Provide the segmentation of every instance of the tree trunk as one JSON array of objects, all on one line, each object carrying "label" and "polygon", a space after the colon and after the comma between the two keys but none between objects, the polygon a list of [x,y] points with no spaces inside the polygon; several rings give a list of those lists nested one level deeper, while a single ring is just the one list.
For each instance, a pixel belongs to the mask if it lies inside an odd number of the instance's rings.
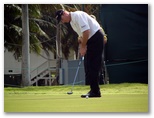
[{"label": "tree trunk", "polygon": [[[59,81],[59,69],[61,66],[62,50],[61,49],[61,43],[60,30],[60,24],[57,24],[57,28],[56,31],[57,29],[56,34],[56,53],[57,51],[56,58],[57,62],[56,63],[56,76]],[[58,80],[57,83],[58,84],[59,84]]]},{"label": "tree trunk", "polygon": [[22,27],[23,35],[22,39],[23,37],[22,42],[22,86],[29,86],[30,84],[30,61],[29,46],[29,21],[28,10],[28,6],[27,4],[23,4],[22,7]]}]

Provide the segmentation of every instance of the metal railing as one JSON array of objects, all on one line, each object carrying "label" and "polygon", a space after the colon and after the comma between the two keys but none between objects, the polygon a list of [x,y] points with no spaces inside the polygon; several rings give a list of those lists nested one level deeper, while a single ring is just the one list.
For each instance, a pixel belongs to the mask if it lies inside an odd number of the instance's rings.
[{"label": "metal railing", "polygon": [[[42,77],[46,75],[48,73],[49,73],[50,70],[54,70],[50,68],[56,68],[56,60],[49,60],[43,63],[35,69],[32,71],[31,72],[31,84],[33,84],[39,80],[40,79],[42,78],[40,78],[38,79],[39,76],[42,75]],[[36,80],[33,80],[34,79]]]}]

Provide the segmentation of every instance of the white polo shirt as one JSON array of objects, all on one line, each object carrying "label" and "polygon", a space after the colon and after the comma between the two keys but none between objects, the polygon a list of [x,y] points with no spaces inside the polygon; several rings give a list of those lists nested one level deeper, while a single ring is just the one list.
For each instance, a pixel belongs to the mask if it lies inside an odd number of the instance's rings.
[{"label": "white polo shirt", "polygon": [[71,16],[71,20],[70,23],[73,29],[79,36],[80,37],[81,37],[83,32],[87,30],[90,30],[90,34],[88,39],[92,37],[100,28],[101,30],[101,28],[98,22],[86,13],[82,11],[76,11],[74,12],[70,12]]}]

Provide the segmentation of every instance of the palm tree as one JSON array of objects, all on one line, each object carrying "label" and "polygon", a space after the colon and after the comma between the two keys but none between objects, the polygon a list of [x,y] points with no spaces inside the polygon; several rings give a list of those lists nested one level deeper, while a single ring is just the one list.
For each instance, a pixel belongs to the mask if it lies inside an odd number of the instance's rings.
[{"label": "palm tree", "polygon": [[[22,52],[22,42],[25,40],[22,40],[22,28],[21,21],[22,11],[25,10],[21,8],[21,5],[13,5],[7,4],[9,5],[4,5],[4,12],[5,16],[4,21],[4,28],[5,32],[4,36],[5,44],[4,44],[8,51],[14,52],[14,56],[16,60],[17,59],[20,57],[24,58],[24,62],[22,65],[22,85],[26,86],[29,85],[30,85],[30,79],[29,61],[25,61],[28,59],[24,56],[26,52]],[[33,19],[37,19],[41,17],[39,6],[40,5],[29,5],[29,10],[30,16],[29,14],[30,33],[29,31],[30,37],[30,51],[32,51],[39,54],[41,52],[41,48],[43,47],[40,41],[40,37],[50,40],[50,39],[46,33],[41,29],[38,23]],[[23,22],[26,20],[24,19],[29,19],[23,17]],[[24,26],[25,23],[23,23]],[[25,13],[24,11],[23,14]],[[28,49],[27,46],[26,48]],[[25,50],[24,48],[23,51]],[[25,27],[27,27],[26,25]],[[26,36],[28,36],[27,34]],[[22,55],[23,53],[24,55]]]},{"label": "palm tree", "polygon": [[[4,45],[7,50],[15,53],[14,54],[15,59],[19,59],[17,58],[21,57],[22,51],[21,53],[22,43],[22,21],[21,23],[22,10],[21,5],[5,4],[4,7],[4,40],[5,44]],[[40,42],[38,38],[40,36],[46,36],[46,35],[36,22],[32,20],[31,19],[29,23],[30,25],[30,50],[34,52],[39,53],[41,52],[41,46]],[[35,17],[39,18],[40,16],[40,15],[35,8],[30,5],[29,4],[29,8],[34,10],[29,10],[30,16],[31,17]]]},{"label": "palm tree", "polygon": [[22,7],[22,34],[23,32],[22,39],[22,43],[23,41],[22,46],[22,86],[29,86],[30,84],[30,62],[29,47],[29,17],[28,6],[27,4],[23,4]]},{"label": "palm tree", "polygon": [[[58,9],[62,9],[62,8],[67,10],[70,11],[82,10],[83,6],[83,5],[79,4],[70,4],[66,5],[58,4],[40,4],[42,5],[34,4],[30,4],[29,7],[29,17],[30,45],[30,52],[34,52],[38,54],[40,54],[42,49],[43,50],[45,51],[48,56],[50,50],[51,51],[55,54],[55,58],[56,56],[56,30],[57,28],[55,16],[55,11]],[[22,24],[21,20],[22,10],[21,5],[15,4],[5,4],[4,7],[4,44],[5,48],[14,53],[14,55],[15,59],[19,59],[22,55],[21,49],[22,47]],[[68,59],[70,51],[70,49],[72,49],[76,52],[76,56],[78,54],[78,50],[77,35],[72,29],[69,24],[62,24],[60,30],[62,48],[62,52],[64,55],[64,59]],[[87,8],[88,5],[84,5]]]},{"label": "palm tree", "polygon": [[[38,54],[40,54],[42,48],[46,53],[48,55],[49,53],[47,52],[51,51],[55,52],[56,51],[55,44],[56,24],[56,20],[52,17],[55,12],[55,10],[51,9],[47,12],[44,12],[44,7],[45,6],[41,5],[35,5],[37,4],[33,5],[29,5],[29,22],[30,30],[29,28],[30,34],[30,51],[32,51]],[[4,7],[4,28],[5,32],[4,37],[5,43],[4,45],[7,50],[15,53],[14,54],[15,59],[22,57],[22,27],[21,22],[22,10],[21,5],[5,4]],[[50,5],[52,6],[45,7],[46,8],[58,8],[62,5]]]},{"label": "palm tree", "polygon": [[[56,53],[56,31],[56,27],[55,12],[57,9],[61,9],[63,8],[69,11],[82,10],[84,5],[84,11],[85,11],[89,14],[94,14],[97,18],[98,20],[99,16],[98,13],[99,5],[94,5],[86,4],[88,5],[76,4],[48,4],[43,4],[39,5],[35,4],[30,4],[29,7],[29,13],[30,33],[30,51],[32,51],[38,54],[40,54],[41,50],[45,50],[48,55],[48,51],[52,51],[55,55]],[[21,10],[21,5],[5,4],[4,7],[4,38],[5,42],[4,46],[10,51],[14,52],[14,56],[17,60],[21,55],[22,38],[21,18],[22,8]],[[64,55],[64,58],[68,59],[69,55],[69,51],[71,47],[77,54],[77,47],[78,45],[76,39],[75,42],[77,43],[72,42],[71,38],[77,39],[77,36],[69,26],[70,25],[62,25],[61,28],[61,35],[62,51]],[[72,34],[74,35],[69,35]]]}]

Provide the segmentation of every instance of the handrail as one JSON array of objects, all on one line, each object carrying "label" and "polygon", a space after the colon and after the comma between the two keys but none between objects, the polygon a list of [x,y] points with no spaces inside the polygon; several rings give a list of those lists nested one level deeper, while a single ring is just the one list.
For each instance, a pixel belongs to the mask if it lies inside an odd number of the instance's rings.
[{"label": "handrail", "polygon": [[31,79],[32,79],[38,75],[42,72],[46,70],[47,69],[46,65],[47,67],[47,62],[49,61],[47,61],[43,63],[31,72]]},{"label": "handrail", "polygon": [[52,61],[54,60],[51,60],[47,61],[43,63],[35,69],[32,71],[31,72],[31,79],[32,79],[37,76],[43,72],[47,70],[51,67],[56,67],[56,60]]}]

